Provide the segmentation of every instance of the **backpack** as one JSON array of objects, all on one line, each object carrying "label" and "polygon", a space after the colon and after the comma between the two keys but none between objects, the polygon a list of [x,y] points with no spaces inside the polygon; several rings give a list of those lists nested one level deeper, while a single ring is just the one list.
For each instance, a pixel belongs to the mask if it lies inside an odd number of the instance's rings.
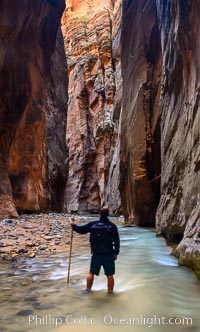
[{"label": "backpack", "polygon": [[112,226],[108,224],[110,223],[105,223],[101,221],[98,221],[91,227],[90,232],[90,240],[92,253],[97,254],[111,254],[113,253],[113,249],[112,230]]}]

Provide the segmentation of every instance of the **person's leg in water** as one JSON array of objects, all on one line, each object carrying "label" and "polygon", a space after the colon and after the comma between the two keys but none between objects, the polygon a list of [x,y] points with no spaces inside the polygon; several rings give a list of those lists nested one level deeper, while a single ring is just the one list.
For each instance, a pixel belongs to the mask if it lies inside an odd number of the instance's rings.
[{"label": "person's leg in water", "polygon": [[[111,276],[107,276],[107,283],[108,293],[113,293],[114,285],[114,279],[113,275],[109,275]],[[87,291],[91,291],[92,285],[93,285],[94,275],[93,273],[89,272],[89,273],[87,277],[87,285],[86,289]]]},{"label": "person's leg in water", "polygon": [[101,262],[101,257],[98,256],[100,255],[95,255],[93,254],[91,259],[90,268],[87,278],[87,283],[86,290],[90,292],[93,284],[94,279],[94,275],[97,275],[98,277],[101,267],[102,263]]},{"label": "person's leg in water", "polygon": [[108,293],[113,293],[114,283],[114,279],[113,275],[108,275],[107,278],[107,283]]},{"label": "person's leg in water", "polygon": [[94,276],[95,275],[91,272],[90,271],[87,277],[87,285],[86,289],[87,291],[91,291],[92,286],[93,284]]}]

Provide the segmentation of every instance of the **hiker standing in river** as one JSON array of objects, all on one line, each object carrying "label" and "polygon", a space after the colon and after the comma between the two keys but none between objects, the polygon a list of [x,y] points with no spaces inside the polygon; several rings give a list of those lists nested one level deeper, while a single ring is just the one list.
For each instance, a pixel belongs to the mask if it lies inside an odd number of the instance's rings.
[{"label": "hiker standing in river", "polygon": [[70,223],[74,231],[81,234],[85,234],[90,232],[90,243],[92,256],[91,258],[90,269],[89,273],[87,277],[87,285],[86,290],[90,292],[93,284],[94,275],[99,275],[100,270],[102,265],[107,279],[108,293],[113,293],[114,283],[115,266],[115,262],[119,253],[120,245],[120,241],[117,226],[108,219],[109,213],[108,208],[101,208],[100,213],[100,220],[90,222],[82,226],[77,226],[75,223],[75,219]]}]

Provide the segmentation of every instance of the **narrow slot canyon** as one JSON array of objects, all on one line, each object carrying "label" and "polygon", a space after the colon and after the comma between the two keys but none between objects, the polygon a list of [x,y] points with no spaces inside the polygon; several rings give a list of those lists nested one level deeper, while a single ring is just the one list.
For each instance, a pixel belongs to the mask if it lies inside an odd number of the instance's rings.
[{"label": "narrow slot canyon", "polygon": [[90,331],[121,332],[123,327],[129,332],[147,332],[151,326],[155,332],[199,331],[200,321],[199,281],[200,277],[200,24],[200,0],[0,0],[0,277],[1,331],[16,332],[39,332]]}]

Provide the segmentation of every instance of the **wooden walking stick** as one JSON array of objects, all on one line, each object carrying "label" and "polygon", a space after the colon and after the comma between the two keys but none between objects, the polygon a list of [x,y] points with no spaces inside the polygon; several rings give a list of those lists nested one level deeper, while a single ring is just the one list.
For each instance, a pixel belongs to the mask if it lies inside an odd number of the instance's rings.
[{"label": "wooden walking stick", "polygon": [[69,286],[70,272],[71,260],[72,252],[73,236],[73,228],[71,227],[70,243],[69,259],[68,265],[68,269],[67,282],[67,287]]}]

